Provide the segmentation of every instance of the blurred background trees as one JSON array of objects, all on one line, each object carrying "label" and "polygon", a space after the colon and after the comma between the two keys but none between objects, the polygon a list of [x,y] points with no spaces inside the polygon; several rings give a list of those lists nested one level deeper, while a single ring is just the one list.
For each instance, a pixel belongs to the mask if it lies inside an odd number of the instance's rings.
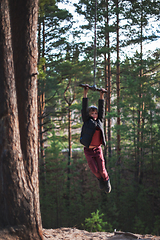
[{"label": "blurred background trees", "polygon": [[[74,5],[78,20],[83,18],[83,22],[75,22],[75,15],[68,10],[61,7],[63,1],[41,0],[39,4],[38,39],[39,59],[38,89],[39,93],[39,156],[41,207],[43,226],[49,228],[54,228],[64,226],[74,226],[81,228],[86,218],[99,209],[103,214],[104,221],[114,228],[131,232],[160,234],[160,194],[159,190],[160,184],[160,154],[159,145],[160,133],[159,124],[160,120],[159,89],[159,72],[160,66],[159,62],[160,50],[157,46],[154,51],[145,48],[147,43],[154,43],[159,37],[158,27],[159,23],[159,1],[145,1],[141,0],[131,1],[117,1],[97,0],[97,64],[96,85],[109,90],[105,96],[106,106],[106,115],[105,130],[107,142],[107,147],[104,151],[107,166],[111,180],[112,191],[108,196],[99,191],[96,180],[88,168],[79,139],[82,122],[81,117],[81,100],[83,96],[83,89],[79,87],[80,83],[94,84],[94,34],[95,0],[79,0]],[[99,97],[99,92],[88,91],[89,102],[96,105]]]}]

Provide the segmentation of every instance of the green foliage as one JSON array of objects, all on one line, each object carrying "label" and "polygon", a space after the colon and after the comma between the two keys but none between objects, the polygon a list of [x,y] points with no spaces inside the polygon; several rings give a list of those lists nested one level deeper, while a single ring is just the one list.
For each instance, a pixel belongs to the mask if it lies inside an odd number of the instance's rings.
[{"label": "green foliage", "polygon": [[90,218],[86,218],[85,220],[85,224],[83,225],[82,225],[85,229],[86,230],[90,232],[103,232],[105,231],[107,227],[105,226],[109,226],[109,230],[110,232],[112,228],[111,225],[106,222],[103,222],[103,221],[102,217],[104,216],[103,212],[102,214],[98,213],[100,212],[97,208],[97,211],[92,213],[91,212],[91,216]]},{"label": "green foliage", "polygon": [[46,74],[44,70],[45,63],[45,61],[46,63],[45,58],[40,58],[38,66],[38,79],[39,87],[38,85],[39,89],[39,92],[44,91],[41,89],[44,89],[44,87],[46,80]]},{"label": "green foliage", "polygon": [[159,236],[160,234],[160,216],[155,216],[154,228],[153,229],[153,234]]},{"label": "green foliage", "polygon": [[[96,83],[97,87],[105,87],[106,62],[107,54],[113,55],[115,48],[116,13],[120,13],[121,24],[120,29],[120,41],[121,47],[129,45],[129,54],[132,49],[134,54],[130,57],[126,48],[119,49],[126,54],[120,57],[120,93],[119,104],[121,125],[117,126],[117,116],[116,63],[113,56],[111,63],[112,83],[111,104],[111,110],[106,115],[106,122],[109,118],[112,124],[111,131],[111,156],[105,155],[107,169],[112,183],[112,191],[108,196],[99,191],[97,180],[90,171],[83,153],[83,148],[78,141],[82,124],[81,117],[81,100],[83,96],[83,89],[78,87],[79,83],[88,83],[93,86],[93,41],[87,43],[83,35],[79,38],[79,31],[71,31],[72,24],[71,16],[67,11],[58,8],[55,1],[46,0],[40,2],[40,19],[41,27],[44,19],[46,48],[41,50],[45,50],[45,58],[40,58],[39,65],[39,90],[45,91],[46,100],[45,111],[45,124],[49,119],[52,123],[49,130],[44,125],[44,131],[48,130],[46,135],[48,146],[46,152],[46,184],[40,179],[40,193],[43,227],[51,228],[75,226],[81,228],[81,223],[86,219],[83,227],[89,231],[113,231],[112,227],[123,231],[160,234],[160,195],[159,191],[160,185],[160,130],[159,126],[160,120],[159,103],[160,99],[159,82],[159,50],[147,53],[145,52],[139,53],[136,46],[149,40],[153,41],[154,37],[148,30],[148,20],[154,18],[157,14],[156,10],[157,2],[149,1],[137,2],[120,1],[120,9],[116,9],[115,1],[109,1],[108,13],[113,22],[113,26],[106,24],[107,13],[104,9],[103,1],[98,3],[97,24],[97,74]],[[95,8],[92,1],[80,1],[76,6],[79,13],[83,14],[88,22],[83,26],[82,33],[93,34]],[[68,166],[68,152],[63,149],[68,149],[68,107],[72,112],[72,139],[73,157],[70,161],[72,165]],[[121,163],[117,165],[117,134],[118,130],[120,134],[121,148]],[[99,98],[99,93],[88,91],[89,103],[96,105]],[[64,101],[64,94],[70,80],[70,85],[65,97],[70,100],[75,96],[74,103],[70,106]],[[110,37],[110,47],[106,47],[106,37],[109,32]],[[79,41],[68,41],[70,36],[74,36]],[[142,11],[145,17],[142,21]],[[143,68],[143,73],[140,77],[140,72]],[[99,209],[105,214],[100,214],[100,211],[95,209]],[[80,149],[77,153],[74,148]]]},{"label": "green foliage", "polygon": [[139,217],[135,216],[135,217],[134,232],[137,233],[145,233],[145,224],[144,223]]}]

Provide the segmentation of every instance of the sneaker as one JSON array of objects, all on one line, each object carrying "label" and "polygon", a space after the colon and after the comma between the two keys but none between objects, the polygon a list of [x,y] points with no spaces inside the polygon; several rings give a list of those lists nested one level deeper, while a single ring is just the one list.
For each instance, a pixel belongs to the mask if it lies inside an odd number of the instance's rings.
[{"label": "sneaker", "polygon": [[102,191],[105,187],[105,183],[103,179],[104,178],[98,179],[99,181],[99,187]]},{"label": "sneaker", "polygon": [[105,187],[105,191],[106,193],[110,193],[111,192],[111,188],[110,179],[106,180],[108,181],[104,181]]}]

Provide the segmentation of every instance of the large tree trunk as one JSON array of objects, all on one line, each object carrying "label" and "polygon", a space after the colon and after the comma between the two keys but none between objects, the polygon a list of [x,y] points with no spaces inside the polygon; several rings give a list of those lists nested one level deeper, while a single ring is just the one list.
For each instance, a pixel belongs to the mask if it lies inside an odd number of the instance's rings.
[{"label": "large tree trunk", "polygon": [[1,0],[0,5],[0,137],[0,214],[0,227],[4,228],[8,226],[16,227],[17,234],[22,240],[37,239],[43,239],[42,232],[41,218],[39,204],[38,162],[38,134],[37,111],[37,44],[36,36],[37,24],[38,0],[23,1],[19,0],[10,1],[6,0]]}]

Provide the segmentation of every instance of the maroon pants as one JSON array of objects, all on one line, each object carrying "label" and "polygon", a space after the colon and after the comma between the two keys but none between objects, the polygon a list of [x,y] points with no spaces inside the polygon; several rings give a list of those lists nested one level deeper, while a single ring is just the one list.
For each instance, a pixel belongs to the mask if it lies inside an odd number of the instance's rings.
[{"label": "maroon pants", "polygon": [[96,147],[92,149],[84,147],[84,153],[87,160],[89,166],[93,174],[99,179],[102,177],[105,181],[109,179],[109,177],[105,167],[105,161],[103,155],[102,149],[100,145],[99,147]]}]

